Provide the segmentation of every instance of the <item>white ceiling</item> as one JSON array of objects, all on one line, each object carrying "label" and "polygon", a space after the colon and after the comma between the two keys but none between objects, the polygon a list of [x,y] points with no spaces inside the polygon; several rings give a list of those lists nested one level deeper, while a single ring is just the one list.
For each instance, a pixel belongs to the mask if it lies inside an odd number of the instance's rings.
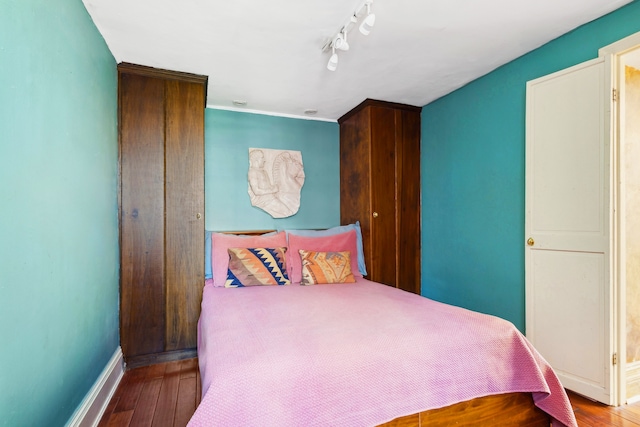
[{"label": "white ceiling", "polygon": [[[209,76],[207,103],[210,107],[334,121],[366,98],[423,106],[504,64],[581,25],[632,1],[625,0],[373,0],[372,11],[376,16],[375,26],[367,37],[354,28],[348,33],[349,51],[339,53],[338,69],[333,73],[325,68],[332,52],[323,52],[322,47],[347,21],[365,0],[82,0],[117,61]],[[234,107],[233,100],[247,101],[246,107]],[[315,116],[304,116],[305,109],[317,109]]]}]

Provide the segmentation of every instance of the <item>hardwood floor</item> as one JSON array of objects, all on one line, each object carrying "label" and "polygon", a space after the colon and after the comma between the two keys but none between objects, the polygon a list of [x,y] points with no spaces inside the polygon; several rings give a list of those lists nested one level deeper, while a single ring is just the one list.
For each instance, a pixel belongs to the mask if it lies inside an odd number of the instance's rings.
[{"label": "hardwood floor", "polygon": [[631,427],[640,426],[640,403],[636,403],[632,405],[626,405],[618,407],[611,407],[595,402],[589,400],[572,392],[568,393],[579,427],[589,427],[612,426]]},{"label": "hardwood floor", "polygon": [[98,426],[103,427],[140,427],[144,426],[161,427],[184,427],[193,414],[200,401],[201,387],[197,359],[186,360],[141,367],[126,371]]},{"label": "hardwood floor", "polygon": [[[183,360],[133,369],[126,372],[98,426],[120,427],[165,426],[185,427],[200,401],[201,387],[197,359]],[[613,408],[589,400],[573,393],[569,392],[569,396],[580,427],[599,427],[603,426],[640,427],[640,403]]]}]

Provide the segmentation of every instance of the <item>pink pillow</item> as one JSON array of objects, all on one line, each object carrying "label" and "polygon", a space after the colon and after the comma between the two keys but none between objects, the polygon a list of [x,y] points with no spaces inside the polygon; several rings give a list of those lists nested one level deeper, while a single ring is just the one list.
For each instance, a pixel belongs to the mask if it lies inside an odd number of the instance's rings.
[{"label": "pink pillow", "polygon": [[250,236],[246,236],[218,233],[211,233],[211,255],[212,267],[213,285],[217,287],[224,287],[227,276],[229,261],[228,248],[279,247],[287,247],[287,242],[286,233],[283,231],[275,234],[267,233],[270,235]]},{"label": "pink pillow", "polygon": [[299,251],[300,249],[308,251],[323,252],[337,252],[350,251],[351,270],[354,277],[362,277],[358,269],[357,244],[356,230],[351,230],[347,232],[328,236],[317,237],[299,236],[290,232],[288,236],[289,243],[289,247],[286,253],[287,261],[287,270],[292,283],[299,284],[302,279],[302,263]]}]

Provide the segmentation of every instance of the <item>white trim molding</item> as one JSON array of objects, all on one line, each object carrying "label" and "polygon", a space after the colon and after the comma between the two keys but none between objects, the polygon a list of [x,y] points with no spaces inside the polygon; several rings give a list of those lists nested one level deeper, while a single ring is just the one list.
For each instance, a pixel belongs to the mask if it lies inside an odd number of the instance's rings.
[{"label": "white trim molding", "polygon": [[115,352],[101,374],[87,394],[80,405],[67,423],[66,427],[93,427],[97,426],[100,420],[119,384],[124,374],[124,362],[122,350],[119,345]]},{"label": "white trim molding", "polygon": [[599,49],[598,53],[599,57],[607,55],[621,55],[628,51],[635,49],[640,43],[640,32],[637,32],[626,37],[622,39],[610,44]]}]

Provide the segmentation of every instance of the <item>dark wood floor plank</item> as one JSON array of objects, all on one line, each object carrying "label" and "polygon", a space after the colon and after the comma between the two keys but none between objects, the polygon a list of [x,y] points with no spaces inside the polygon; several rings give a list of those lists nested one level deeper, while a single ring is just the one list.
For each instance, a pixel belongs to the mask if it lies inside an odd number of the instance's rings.
[{"label": "dark wood floor plank", "polygon": [[591,400],[570,391],[568,393],[579,427],[583,426],[588,427],[592,426],[635,427],[640,426],[640,420],[636,421],[633,420],[633,411],[637,409],[640,405],[625,405],[618,407],[611,407]]},{"label": "dark wood floor plank", "polygon": [[119,400],[114,410],[114,413],[123,412],[135,409],[135,407],[144,383],[146,372],[146,368],[138,368],[127,372],[127,374],[120,385],[122,389],[119,395]]},{"label": "dark wood floor plank", "polygon": [[108,426],[109,418],[114,411],[115,408],[119,400],[119,396],[117,396],[114,392],[114,395],[108,404],[99,423],[97,427],[104,427]]},{"label": "dark wood floor plank", "polygon": [[146,372],[145,377],[147,380],[157,378],[163,378],[167,367],[168,363],[160,363],[162,364],[151,365],[147,367],[146,368]]},{"label": "dark wood floor plank", "polygon": [[180,366],[179,362],[171,362],[166,364],[166,368],[154,416],[152,426],[155,427],[169,427],[173,426],[175,415],[180,379]]},{"label": "dark wood floor plank", "polygon": [[179,389],[174,423],[174,427],[185,427],[193,414],[196,408],[195,404],[196,400],[196,378],[195,377],[190,377],[181,379]]},{"label": "dark wood floor plank", "polygon": [[163,380],[163,377],[155,377],[146,381],[142,390],[131,421],[131,425],[142,427],[151,427],[156,409],[159,394]]},{"label": "dark wood floor plank", "polygon": [[197,373],[198,369],[197,359],[189,359],[181,361],[180,365],[181,371],[181,379],[188,378],[195,378]]},{"label": "dark wood floor plank", "polygon": [[133,415],[133,409],[128,411],[120,412],[116,413],[112,413],[108,420],[107,427],[126,427],[130,426],[130,422]]}]

